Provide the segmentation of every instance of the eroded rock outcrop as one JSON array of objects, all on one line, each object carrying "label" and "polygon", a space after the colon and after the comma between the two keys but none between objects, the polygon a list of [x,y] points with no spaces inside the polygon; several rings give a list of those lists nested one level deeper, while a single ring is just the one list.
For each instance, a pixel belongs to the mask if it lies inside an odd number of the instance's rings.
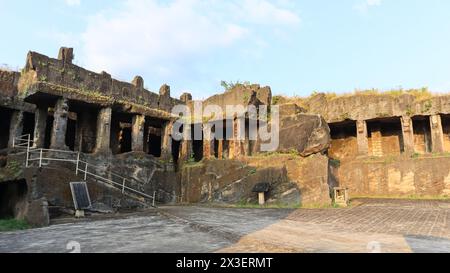
[{"label": "eroded rock outcrop", "polygon": [[295,206],[304,205],[329,205],[331,201],[328,183],[328,157],[319,154],[308,158],[303,158],[299,156],[283,154],[276,155],[264,155],[248,158],[244,161],[222,160],[208,160],[198,164],[184,167],[181,174],[183,202],[198,203],[253,204],[257,202],[257,194],[252,191],[255,185],[262,182],[270,184],[270,191],[265,195],[269,204],[274,204]]},{"label": "eroded rock outcrop", "polygon": [[298,152],[301,155],[305,157],[318,153],[324,153],[329,148],[330,142],[330,130],[324,119],[319,115],[297,114],[298,115],[284,116],[280,116],[280,139],[279,152],[290,152],[294,150]]}]

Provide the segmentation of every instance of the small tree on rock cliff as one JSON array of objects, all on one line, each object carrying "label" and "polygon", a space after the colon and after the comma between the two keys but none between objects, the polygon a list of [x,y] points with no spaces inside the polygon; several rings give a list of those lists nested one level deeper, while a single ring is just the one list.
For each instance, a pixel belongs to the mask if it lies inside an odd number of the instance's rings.
[{"label": "small tree on rock cliff", "polygon": [[248,86],[252,84],[248,81],[241,82],[239,80],[235,82],[231,81],[229,82],[225,81],[221,81],[221,86],[225,89],[223,90],[228,91],[232,89],[238,85],[241,85]]}]

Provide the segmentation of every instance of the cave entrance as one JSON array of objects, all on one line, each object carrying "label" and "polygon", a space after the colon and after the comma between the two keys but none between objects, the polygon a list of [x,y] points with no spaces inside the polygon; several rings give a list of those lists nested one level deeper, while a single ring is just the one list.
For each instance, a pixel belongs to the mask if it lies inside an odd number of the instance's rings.
[{"label": "cave entrance", "polygon": [[372,120],[367,122],[368,134],[369,149],[369,153],[373,156],[379,157],[389,155],[397,155],[404,152],[404,143],[402,129],[401,125],[401,121],[399,117],[393,117],[391,118],[387,118]]},{"label": "cave entrance", "polygon": [[446,152],[450,152],[450,115],[441,115],[441,119],[443,131],[444,141],[444,151]]},{"label": "cave entrance", "polygon": [[414,137],[414,152],[421,154],[431,153],[432,149],[431,126],[429,117],[425,116],[416,116],[412,118]]},{"label": "cave entrance", "polygon": [[77,128],[77,114],[72,112],[69,112],[69,115],[67,121],[67,126],[65,138],[65,143],[68,148],[72,151],[76,150],[75,149],[75,145]]},{"label": "cave entrance", "polygon": [[[203,158],[203,128],[202,124],[193,124],[191,132],[192,138],[190,139],[194,140],[192,142],[193,148],[192,146],[193,153],[193,157],[196,162],[200,162]],[[201,136],[200,134],[196,135],[195,133],[197,129],[197,132],[201,132]]]},{"label": "cave entrance", "polygon": [[119,136],[119,139],[120,153],[124,153],[131,152],[132,150],[132,131],[131,124],[125,123],[121,123],[120,127],[121,129]]},{"label": "cave entrance", "polygon": [[175,166],[177,166],[180,157],[180,153],[181,141],[173,140],[172,138],[171,144],[171,148],[173,161]]},{"label": "cave entrance", "polygon": [[[220,146],[219,144],[222,140],[222,144],[224,139],[223,129],[223,125],[221,124],[215,124],[213,127],[212,131],[214,134],[214,157],[219,159],[223,159],[219,156],[223,154],[223,151],[219,151]],[[220,133],[221,131],[222,133],[222,134]],[[222,148],[223,150],[223,145]]]},{"label": "cave entrance", "polygon": [[[248,142],[248,146],[246,147],[248,156],[252,156],[254,152],[256,144],[256,140],[255,137],[259,135],[258,134],[259,125],[258,121],[252,120],[248,118],[247,118],[245,122],[245,137]],[[252,123],[256,123],[256,128],[250,128],[251,121]]]},{"label": "cave entrance", "polygon": [[358,153],[357,136],[357,128],[356,121],[350,120],[342,122],[329,124],[330,129],[331,133],[331,145],[329,151],[329,156],[334,159],[339,159],[356,157]]},{"label": "cave entrance", "polygon": [[166,121],[154,118],[146,117],[144,131],[144,150],[148,154],[152,155],[155,157],[161,157],[162,153],[163,129],[162,130],[163,125]]},{"label": "cave entrance", "polygon": [[181,125],[180,130],[179,132],[175,132],[173,129],[170,136],[171,138],[170,142],[171,148],[171,153],[174,165],[176,171],[178,171],[178,164],[180,156],[181,151],[182,141],[180,140],[175,140],[174,138],[174,134],[177,133],[183,134],[184,130],[184,125]]},{"label": "cave entrance", "polygon": [[31,137],[31,139],[33,138],[35,126],[35,115],[36,114],[32,113],[25,112],[23,115],[23,128],[22,135],[28,135],[28,133]]},{"label": "cave entrance", "polygon": [[21,180],[17,181],[5,182],[0,183],[0,219],[23,218],[25,215],[26,206],[27,202],[26,198],[27,194],[27,184],[25,180]]},{"label": "cave entrance", "polygon": [[224,120],[223,125],[223,134],[224,138],[223,143],[223,158],[225,159],[229,159],[230,157],[230,141],[234,139],[233,134],[233,120]]},{"label": "cave entrance", "polygon": [[54,115],[52,108],[50,111],[49,109],[48,115],[46,120],[46,124],[44,142],[44,149],[49,149],[51,144],[51,137],[53,129],[54,118],[53,113]]},{"label": "cave entrance", "polygon": [[70,147],[72,151],[73,150],[78,151],[89,154],[95,152],[97,133],[97,123],[98,117],[100,110],[93,105],[81,102],[73,101],[70,105],[71,112],[69,113],[69,117],[67,130],[66,135],[66,145]]},{"label": "cave entrance", "polygon": [[161,152],[162,152],[161,148],[162,140],[162,128],[150,127],[148,129],[147,141],[148,150],[148,154],[152,155],[156,157],[161,157]]},{"label": "cave entrance", "polygon": [[111,128],[110,145],[111,151],[112,149],[113,154],[119,154],[124,153],[131,152],[132,148],[132,115],[130,114],[115,112],[113,112],[111,119]]},{"label": "cave entrance", "polygon": [[10,130],[10,124],[12,115],[12,111],[6,108],[0,107],[0,150],[8,147],[9,138]]}]

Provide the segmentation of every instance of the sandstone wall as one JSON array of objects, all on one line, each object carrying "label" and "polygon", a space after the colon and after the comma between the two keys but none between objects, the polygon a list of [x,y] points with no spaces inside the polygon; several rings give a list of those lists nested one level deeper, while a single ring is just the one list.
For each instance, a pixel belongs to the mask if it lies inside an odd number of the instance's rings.
[{"label": "sandstone wall", "polygon": [[419,158],[414,158],[402,156],[387,158],[346,161],[342,161],[339,167],[334,169],[333,175],[337,183],[341,186],[349,187],[351,196],[390,196],[394,197],[423,196],[450,196],[450,157],[446,156],[439,157]]}]

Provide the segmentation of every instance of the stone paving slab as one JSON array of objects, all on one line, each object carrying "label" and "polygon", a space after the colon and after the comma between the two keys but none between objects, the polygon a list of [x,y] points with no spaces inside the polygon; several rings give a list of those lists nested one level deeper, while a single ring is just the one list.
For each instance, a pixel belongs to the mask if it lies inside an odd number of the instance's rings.
[{"label": "stone paving slab", "polygon": [[209,235],[195,230],[185,225],[181,225],[160,216],[150,216],[133,216],[129,218],[96,221],[57,225],[44,228],[15,232],[0,233],[0,252],[40,253],[41,252],[60,253],[71,252],[66,249],[68,243],[74,241],[80,244],[82,253],[119,253],[123,252],[144,253],[157,253],[212,252],[231,244],[222,238]]},{"label": "stone paving slab", "polygon": [[69,241],[76,241],[80,243],[82,252],[182,252],[353,252],[450,252],[450,203],[439,201],[360,200],[361,205],[347,209],[243,209],[190,206],[186,207],[173,206],[160,208],[157,213],[139,214],[119,219],[104,219],[57,225],[44,228],[17,232],[0,233],[0,252],[67,252],[66,246]]}]

